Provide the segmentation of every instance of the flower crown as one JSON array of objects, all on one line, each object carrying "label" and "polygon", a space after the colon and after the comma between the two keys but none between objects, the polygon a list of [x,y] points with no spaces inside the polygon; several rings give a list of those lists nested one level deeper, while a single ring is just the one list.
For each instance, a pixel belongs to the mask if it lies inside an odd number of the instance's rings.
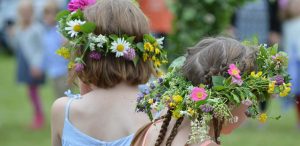
[{"label": "flower crown", "polygon": [[[237,68],[238,64],[229,64],[226,76],[212,76],[212,85],[205,85],[193,86],[191,82],[186,79],[180,72],[181,67],[186,57],[180,57],[171,64],[170,70],[166,75],[151,83],[139,94],[137,108],[135,109],[139,112],[146,112],[151,120],[153,120],[152,112],[159,112],[167,108],[171,112],[173,117],[178,119],[184,117],[188,117],[191,121],[191,132],[189,138],[188,143],[197,143],[211,138],[208,136],[210,120],[217,119],[218,121],[229,122],[233,123],[238,121],[238,118],[233,116],[231,112],[232,109],[242,104],[250,106],[245,114],[249,117],[256,118],[262,122],[266,122],[268,116],[264,113],[259,113],[258,105],[259,101],[263,101],[269,99],[271,94],[278,94],[283,97],[288,95],[291,89],[291,85],[289,77],[286,71],[288,59],[287,55],[283,52],[277,52],[277,45],[269,48],[261,44],[257,53],[256,63],[258,72],[253,71],[241,74],[241,71]],[[275,119],[279,119],[280,117],[272,117]]]},{"label": "flower crown", "polygon": [[[163,49],[163,42],[164,38],[157,39],[148,33],[143,36],[143,42],[135,43],[135,36],[129,36],[125,34],[119,35],[114,34],[108,35],[101,35],[103,34],[96,35],[93,33],[96,27],[94,23],[86,21],[84,15],[82,11],[87,7],[96,3],[96,0],[72,0],[68,5],[68,10],[61,11],[56,18],[58,22],[58,27],[59,31],[63,36],[69,40],[69,43],[60,49],[56,53],[63,57],[70,60],[69,68],[70,69],[75,67],[75,71],[80,72],[84,69],[85,64],[83,60],[84,56],[88,55],[89,59],[99,61],[101,60],[101,56],[105,56],[109,54],[115,54],[116,58],[122,57],[133,62],[135,66],[140,60],[144,61],[152,61],[154,67],[158,73],[158,68],[163,64],[167,63],[167,57],[166,53]],[[82,56],[78,56],[73,60],[71,60],[71,54],[77,51],[82,52]]]}]

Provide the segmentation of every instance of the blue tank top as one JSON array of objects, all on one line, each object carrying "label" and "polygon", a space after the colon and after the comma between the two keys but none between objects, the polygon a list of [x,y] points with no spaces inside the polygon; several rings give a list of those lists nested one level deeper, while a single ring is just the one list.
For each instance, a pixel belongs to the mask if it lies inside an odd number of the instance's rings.
[{"label": "blue tank top", "polygon": [[[73,100],[78,99],[73,97],[74,98],[70,98],[67,104],[65,111],[65,115],[64,126],[62,134],[62,146],[130,146],[132,139],[133,141],[134,134],[128,136],[115,141],[107,142],[96,139],[82,132],[73,125],[69,119],[69,112],[70,106]],[[74,97],[78,97],[80,96],[76,96]]]}]

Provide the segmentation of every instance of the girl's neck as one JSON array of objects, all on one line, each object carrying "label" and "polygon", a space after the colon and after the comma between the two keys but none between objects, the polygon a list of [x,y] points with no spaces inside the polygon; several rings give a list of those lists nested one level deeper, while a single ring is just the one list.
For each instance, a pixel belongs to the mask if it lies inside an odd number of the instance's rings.
[{"label": "girl's neck", "polygon": [[91,87],[91,91],[100,91],[107,92],[125,90],[134,90],[138,89],[138,86],[129,85],[128,83],[122,82],[118,84],[111,88],[100,88],[93,85]]}]

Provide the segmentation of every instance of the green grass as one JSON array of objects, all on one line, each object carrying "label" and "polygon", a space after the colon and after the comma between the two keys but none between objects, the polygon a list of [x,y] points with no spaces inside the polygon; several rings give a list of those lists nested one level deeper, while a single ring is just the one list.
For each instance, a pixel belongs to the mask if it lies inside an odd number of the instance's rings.
[{"label": "green grass", "polygon": [[[42,87],[41,94],[43,104],[47,117],[47,123],[44,129],[40,131],[34,131],[29,129],[28,126],[32,117],[32,110],[26,92],[25,86],[19,85],[15,82],[15,62],[14,58],[2,56],[0,54],[0,146],[50,146],[50,134],[49,117],[51,104],[55,99],[52,94],[52,90],[48,84]],[[291,110],[286,113],[281,113],[282,117],[279,121],[270,120],[266,125],[262,126],[256,121],[250,120],[240,128],[232,133],[233,134],[222,137],[223,145],[226,146],[300,146],[300,130],[296,128],[296,122],[294,110]],[[275,116],[280,113],[279,103],[276,99],[271,105],[269,112]]]}]

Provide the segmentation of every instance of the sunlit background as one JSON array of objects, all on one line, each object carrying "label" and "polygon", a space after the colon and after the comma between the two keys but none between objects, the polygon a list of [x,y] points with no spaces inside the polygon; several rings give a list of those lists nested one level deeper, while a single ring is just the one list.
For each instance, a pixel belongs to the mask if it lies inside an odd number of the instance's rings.
[{"label": "sunlit background", "polygon": [[[298,20],[300,16],[300,2],[295,2],[293,6],[289,5],[289,1],[300,1],[300,0],[137,0],[141,8],[148,17],[151,24],[152,33],[157,36],[161,36],[165,37],[166,48],[169,53],[169,59],[171,60],[183,54],[186,48],[190,47],[197,43],[201,38],[211,36],[220,35],[233,37],[239,40],[251,39],[256,36],[260,43],[271,45],[279,42],[280,50],[288,50],[289,42],[300,42],[300,40],[290,38],[300,38],[300,21]],[[50,126],[49,119],[51,105],[58,95],[64,93],[58,93],[57,85],[65,83],[65,78],[59,78],[61,82],[57,82],[57,79],[46,66],[41,71],[45,73],[47,77],[45,82],[35,90],[29,89],[28,83],[19,83],[17,76],[18,69],[22,66],[18,53],[18,46],[15,44],[14,37],[22,38],[24,33],[16,31],[22,19],[19,13],[19,4],[21,0],[0,0],[0,146],[44,146],[51,145],[50,138]],[[290,97],[281,98],[277,98],[269,102],[262,104],[262,109],[270,115],[275,117],[281,114],[282,118],[278,120],[269,119],[264,125],[255,120],[249,119],[243,126],[235,131],[230,135],[222,136],[222,145],[227,146],[300,146],[300,123],[297,116],[296,104],[298,103],[295,97],[291,95]],[[40,32],[51,29],[56,27],[47,25],[44,20],[45,14],[45,6],[51,3],[56,3],[59,9],[65,8],[67,4],[67,0],[32,0],[34,17],[31,19],[43,27]],[[289,59],[296,64],[293,64],[292,68],[298,68],[297,63],[300,58],[300,55]],[[41,49],[52,49],[54,53],[59,47],[50,47],[42,43]],[[41,124],[38,117],[43,112],[45,116],[45,123]],[[50,34],[45,33],[41,36],[48,38],[40,40],[52,40]],[[294,53],[300,52],[300,48],[297,44],[294,49]],[[39,101],[30,96],[35,96],[41,100],[42,104],[36,103]],[[41,111],[37,113],[36,108],[32,108],[37,104]],[[36,44],[40,43],[35,40],[30,43]],[[65,77],[65,74],[58,77]],[[31,0],[25,0],[27,3]],[[294,72],[297,76],[298,72]]]}]

